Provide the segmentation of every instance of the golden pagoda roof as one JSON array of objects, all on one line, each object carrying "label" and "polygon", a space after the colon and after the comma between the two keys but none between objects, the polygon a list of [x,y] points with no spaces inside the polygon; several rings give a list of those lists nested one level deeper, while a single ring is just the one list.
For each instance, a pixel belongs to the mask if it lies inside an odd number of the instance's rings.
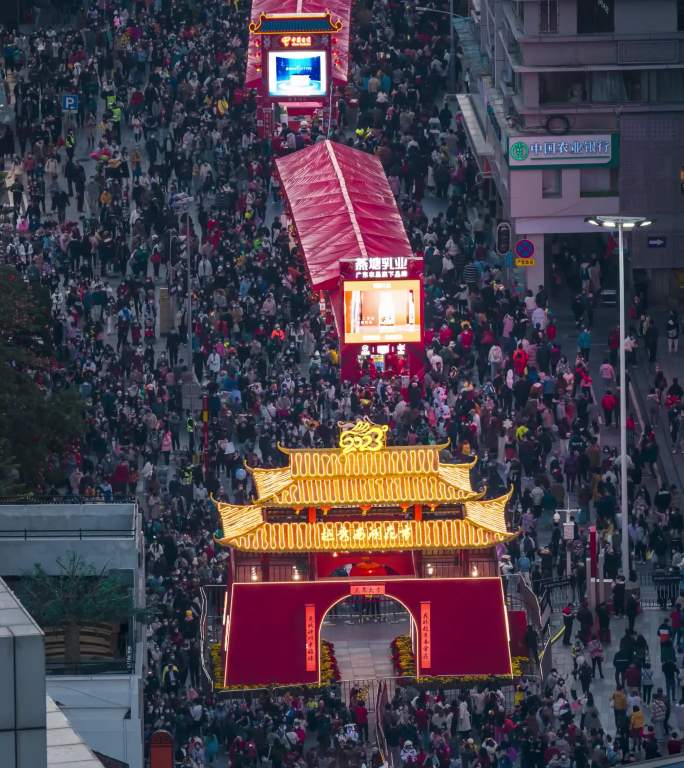
[{"label": "golden pagoda roof", "polygon": [[353,427],[341,431],[339,449],[290,449],[279,447],[289,458],[288,467],[272,469],[251,468],[257,492],[257,505],[275,508],[285,507],[298,509],[311,506],[326,507],[357,507],[361,504],[386,507],[413,504],[434,504],[457,503],[481,498],[484,494],[472,490],[469,473],[476,460],[466,464],[453,465],[441,463],[438,455],[447,445],[387,447],[385,442],[386,426],[359,420]]},{"label": "golden pagoda roof", "polygon": [[[442,463],[439,456],[445,445],[388,447],[386,443],[387,426],[359,421],[342,429],[338,449],[281,449],[289,458],[288,467],[274,469],[248,468],[254,477],[257,497],[251,505],[234,505],[217,502],[222,522],[223,537],[219,542],[242,550],[263,552],[306,551],[348,551],[437,548],[468,548],[487,547],[514,537],[506,528],[505,510],[510,494],[494,499],[483,500],[484,493],[472,490],[469,473],[475,462],[454,465]],[[433,507],[445,504],[462,504],[465,519],[413,520],[374,520],[372,515],[361,521],[265,522],[263,509],[288,508],[298,511],[307,508],[355,508],[367,511],[373,507],[408,507],[416,504]]]}]

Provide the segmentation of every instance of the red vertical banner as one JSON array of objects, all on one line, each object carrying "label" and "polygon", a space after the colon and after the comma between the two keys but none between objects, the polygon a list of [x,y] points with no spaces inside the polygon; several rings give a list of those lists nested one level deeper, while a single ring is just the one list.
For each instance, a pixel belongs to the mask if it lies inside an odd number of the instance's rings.
[{"label": "red vertical banner", "polygon": [[306,672],[316,672],[317,668],[317,649],[318,647],[316,633],[316,617],[314,604],[305,604],[305,644]]},{"label": "red vertical banner", "polygon": [[421,670],[431,668],[431,617],[430,615],[431,605],[429,601],[422,601],[420,605],[420,666]]}]

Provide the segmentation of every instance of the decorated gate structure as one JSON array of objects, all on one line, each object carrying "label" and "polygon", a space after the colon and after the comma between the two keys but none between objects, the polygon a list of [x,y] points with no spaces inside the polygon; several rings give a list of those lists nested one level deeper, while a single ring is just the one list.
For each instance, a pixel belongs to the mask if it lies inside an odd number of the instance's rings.
[{"label": "decorated gate structure", "polygon": [[476,459],[454,463],[441,460],[447,445],[387,446],[388,427],[365,421],[340,425],[338,449],[279,448],[288,462],[280,468],[249,468],[256,495],[250,505],[236,505],[217,501],[222,526],[218,542],[231,550],[222,650],[225,686],[260,686],[321,683],[321,622],[330,608],[348,596],[386,596],[402,603],[417,629],[412,634],[417,676],[511,675],[509,626],[502,585],[497,570],[495,548],[516,536],[506,525],[506,507],[510,494],[487,499],[486,489],[474,490],[469,476]]}]

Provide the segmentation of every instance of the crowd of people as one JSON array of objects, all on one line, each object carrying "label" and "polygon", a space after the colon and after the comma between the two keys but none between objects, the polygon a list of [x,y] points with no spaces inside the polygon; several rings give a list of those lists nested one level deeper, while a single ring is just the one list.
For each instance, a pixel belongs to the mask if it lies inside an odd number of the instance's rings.
[{"label": "crowd of people", "polygon": [[[605,360],[599,401],[589,371],[592,301],[582,300],[577,346],[562,348],[554,308],[544,287],[525,291],[509,280],[494,253],[491,211],[484,201],[460,119],[442,97],[448,66],[448,25],[438,14],[420,13],[412,4],[361,2],[355,8],[348,87],[335,95],[340,120],[331,137],[379,156],[398,202],[412,247],[425,261],[425,376],[380,375],[369,358],[360,360],[358,381],[338,377],[338,336],[322,315],[284,221],[266,215],[280,196],[272,158],[327,137],[315,119],[296,134],[284,127],[275,138],[258,138],[254,94],[242,88],[249,8],[213,0],[197,5],[173,2],[127,4],[91,3],[74,29],[3,33],[4,86],[15,117],[0,130],[7,195],[2,235],[6,263],[52,291],[55,356],[50,386],[78,388],[86,408],[87,428],[77,452],[55,459],[63,478],[40,492],[109,500],[139,495],[144,516],[148,595],[158,614],[148,627],[145,734],[164,727],[175,735],[179,765],[206,765],[225,749],[233,766],[252,765],[265,757],[274,767],[326,765],[333,754],[354,764],[379,758],[338,735],[357,717],[356,705],[329,694],[218,701],[208,690],[200,643],[200,585],[223,583],[228,554],[213,541],[218,522],[209,494],[244,504],[255,489],[243,466],[276,466],[282,459],[275,446],[335,446],[338,422],[365,416],[390,426],[390,443],[451,443],[445,460],[480,455],[476,471],[493,496],[512,484],[511,523],[523,532],[501,556],[502,575],[518,572],[536,588],[564,570],[569,546],[578,601],[584,597],[587,523],[595,519],[604,545],[606,575],[618,576],[617,482],[622,460],[601,448],[600,421],[611,423],[619,383],[614,360]],[[386,731],[398,761],[406,765],[509,765],[589,765],[597,748],[612,762],[610,739],[595,744],[588,694],[583,728],[574,726],[574,701],[556,680],[541,693],[525,692],[509,707],[500,691],[472,692],[457,700],[400,690],[388,709]],[[652,553],[664,568],[682,528],[676,497],[650,499],[641,468],[653,469],[655,437],[646,429],[640,437],[630,416],[631,451],[627,461],[636,558]],[[566,541],[555,517],[549,542],[541,542],[538,526],[572,498],[577,504],[574,541]],[[209,419],[204,435],[198,393],[206,393]],[[187,263],[191,263],[192,316],[188,318]],[[62,111],[62,94],[75,94],[73,111]],[[439,201],[431,218],[424,211],[426,197]]]}]

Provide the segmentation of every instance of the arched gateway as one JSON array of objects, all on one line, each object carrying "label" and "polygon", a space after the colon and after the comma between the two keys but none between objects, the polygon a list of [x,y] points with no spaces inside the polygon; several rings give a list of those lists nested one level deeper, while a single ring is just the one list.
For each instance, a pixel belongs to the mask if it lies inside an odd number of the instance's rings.
[{"label": "arched gateway", "polygon": [[257,496],[252,504],[239,506],[218,502],[222,528],[221,544],[232,549],[223,649],[226,686],[315,684],[321,681],[320,635],[323,618],[334,605],[350,595],[369,599],[384,595],[403,604],[415,623],[414,646],[417,676],[511,675],[507,617],[502,587],[496,569],[494,547],[516,536],[506,528],[505,510],[509,495],[490,500],[471,488],[470,471],[474,463],[451,464],[440,461],[440,454],[447,446],[386,446],[386,427],[362,421],[342,427],[338,449],[283,449],[290,463],[278,469],[251,469]]}]

